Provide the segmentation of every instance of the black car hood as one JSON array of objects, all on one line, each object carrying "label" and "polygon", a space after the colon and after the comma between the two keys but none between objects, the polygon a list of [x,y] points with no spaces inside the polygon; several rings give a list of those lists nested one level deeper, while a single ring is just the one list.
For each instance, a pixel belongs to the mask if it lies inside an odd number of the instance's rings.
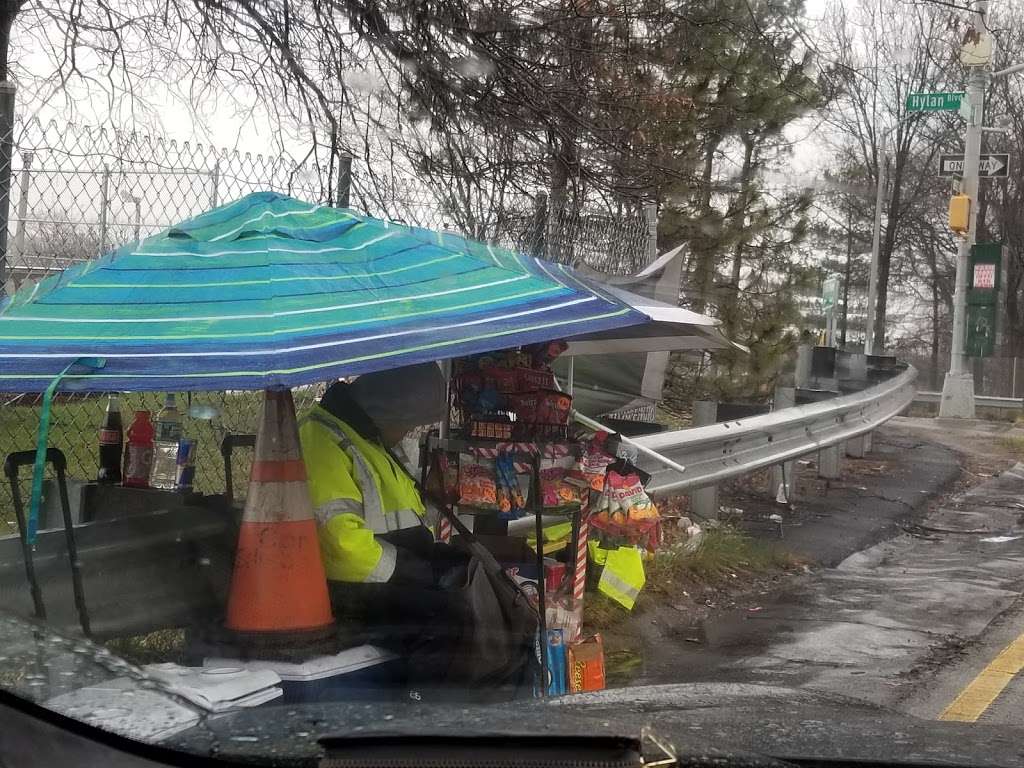
[{"label": "black car hood", "polygon": [[[1018,727],[926,721],[851,699],[806,690],[754,685],[701,683],[634,687],[542,700],[528,700],[488,705],[473,705],[427,699],[398,704],[377,702],[357,703],[274,704],[220,715],[195,715],[196,725],[159,743],[208,755],[245,758],[314,760],[323,754],[322,739],[375,735],[522,736],[608,736],[637,737],[648,728],[682,755],[754,754],[804,762],[857,761],[927,763],[985,766],[1024,766],[1024,733]],[[41,625],[0,612],[0,672],[17,672],[0,681],[9,698],[44,706],[56,696],[115,678],[129,679],[149,696],[163,697],[181,707],[187,704],[155,684],[144,672],[89,641],[64,637]],[[25,723],[37,722],[41,716],[25,712]],[[0,737],[13,737],[12,729],[0,728]]]},{"label": "black car hood", "polygon": [[313,704],[262,710],[251,710],[209,720],[175,737],[169,744],[197,751],[235,757],[266,755],[269,748],[281,755],[312,758],[322,755],[319,738],[382,735],[535,736],[539,734],[571,736],[638,736],[648,728],[682,755],[760,755],[801,762],[859,761],[1024,767],[1024,734],[1016,727],[926,721],[851,699],[806,691],[754,685],[700,683],[636,687],[536,701],[484,706],[461,706],[450,704]]}]

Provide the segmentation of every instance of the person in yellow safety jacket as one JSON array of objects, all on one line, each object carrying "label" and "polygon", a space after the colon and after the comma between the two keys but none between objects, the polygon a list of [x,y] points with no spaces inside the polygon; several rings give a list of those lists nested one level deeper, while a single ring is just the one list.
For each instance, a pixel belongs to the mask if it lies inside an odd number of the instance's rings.
[{"label": "person in yellow safety jacket", "polygon": [[432,562],[435,548],[430,530],[421,521],[426,509],[415,484],[389,452],[413,427],[439,421],[445,405],[445,385],[437,364],[430,363],[363,375],[352,383],[338,382],[330,386],[319,403],[300,419],[299,435],[326,574],[331,583],[361,584],[410,583],[428,587],[436,581]]}]

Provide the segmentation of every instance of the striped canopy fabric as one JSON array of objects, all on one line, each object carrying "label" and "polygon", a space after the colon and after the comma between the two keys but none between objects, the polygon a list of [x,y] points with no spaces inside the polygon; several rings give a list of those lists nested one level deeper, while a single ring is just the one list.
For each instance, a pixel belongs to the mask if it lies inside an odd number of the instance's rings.
[{"label": "striped canopy fabric", "polygon": [[0,301],[0,392],[40,392],[66,370],[60,389],[77,391],[216,390],[294,386],[426,361],[470,354],[648,322],[646,315],[580,277],[572,269],[463,238],[365,217],[348,210],[313,205],[273,193],[257,193],[201,215],[164,232],[48,278]]}]

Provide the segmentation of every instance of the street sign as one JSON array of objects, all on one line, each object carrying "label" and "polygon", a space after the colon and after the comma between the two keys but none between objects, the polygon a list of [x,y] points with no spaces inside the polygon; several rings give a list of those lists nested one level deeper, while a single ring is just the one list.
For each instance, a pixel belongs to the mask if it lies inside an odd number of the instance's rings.
[{"label": "street sign", "polygon": [[829,310],[834,308],[838,304],[840,279],[838,275],[832,274],[823,282],[822,295],[824,309]]},{"label": "street sign", "polygon": [[964,92],[939,92],[937,93],[911,93],[906,100],[906,110],[911,111],[954,111],[959,110]]},{"label": "street sign", "polygon": [[[980,155],[979,172],[979,177],[1008,177],[1009,156],[1007,153],[988,153]],[[942,154],[940,158],[939,176],[963,176],[964,154]]]},{"label": "street sign", "polygon": [[973,289],[984,289],[993,290],[996,286],[996,264],[992,263],[976,263],[973,268],[972,285]]}]

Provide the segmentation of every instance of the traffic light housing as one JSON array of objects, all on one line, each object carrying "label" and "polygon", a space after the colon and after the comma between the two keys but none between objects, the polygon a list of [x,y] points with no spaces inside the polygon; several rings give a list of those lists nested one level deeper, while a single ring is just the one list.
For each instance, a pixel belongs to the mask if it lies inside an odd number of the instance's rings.
[{"label": "traffic light housing", "polygon": [[949,205],[948,218],[950,229],[959,234],[966,234],[969,228],[969,224],[971,201],[967,195],[952,195]]}]

